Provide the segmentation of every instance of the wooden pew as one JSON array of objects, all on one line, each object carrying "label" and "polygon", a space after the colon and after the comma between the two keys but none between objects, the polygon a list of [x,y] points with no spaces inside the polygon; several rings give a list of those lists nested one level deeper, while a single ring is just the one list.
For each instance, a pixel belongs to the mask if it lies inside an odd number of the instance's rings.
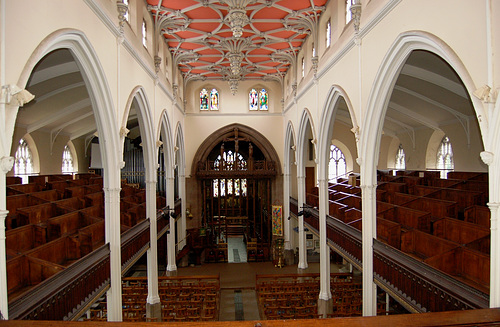
[{"label": "wooden pew", "polygon": [[53,218],[49,219],[47,222],[47,230],[48,240],[51,241],[64,236],[72,234],[77,233],[79,229],[98,222],[102,219],[94,218],[77,211],[75,211]]},{"label": "wooden pew", "polygon": [[8,296],[10,301],[12,301],[24,293],[37,284],[63,270],[65,270],[63,266],[53,263],[23,255],[10,260],[7,263],[7,274]]},{"label": "wooden pew", "polygon": [[22,179],[21,177],[13,176],[7,176],[6,179],[6,184],[7,186],[15,184],[22,184]]},{"label": "wooden pew", "polygon": [[457,203],[450,201],[436,199],[424,197],[419,197],[407,202],[401,204],[406,207],[427,212],[429,212],[431,216],[431,222],[445,217],[457,218]]},{"label": "wooden pew", "polygon": [[[7,188],[7,196],[11,195],[8,191],[11,191],[13,196],[15,194],[24,193],[32,193],[41,191],[44,189],[39,185],[34,183],[30,183],[28,184],[19,184],[9,185]],[[16,192],[12,192],[13,191],[18,191]]]},{"label": "wooden pew", "polygon": [[32,250],[26,252],[25,255],[31,258],[35,258],[50,262],[58,265],[66,267],[78,259],[82,257],[80,249],[80,245],[78,241],[77,237],[65,236],[52,241],[47,243]]},{"label": "wooden pew", "polygon": [[484,181],[488,181],[488,173],[484,172],[468,172],[456,171],[452,171],[447,174],[448,179],[473,180]]},{"label": "wooden pew", "polygon": [[466,222],[451,218],[444,218],[434,222],[433,229],[433,234],[438,237],[452,241],[461,244],[466,244],[489,235],[490,233],[489,229],[472,223]]},{"label": "wooden pew", "polygon": [[349,195],[345,197],[337,200],[338,203],[344,204],[351,208],[355,208],[359,210],[361,210],[361,201],[362,203],[361,197],[353,195]]},{"label": "wooden pew", "polygon": [[26,251],[30,250],[39,246],[43,244],[47,243],[47,233],[46,226],[34,225],[26,225],[6,232],[6,248],[10,250],[14,251],[19,255]]},{"label": "wooden pew", "polygon": [[416,229],[425,232],[430,233],[431,229],[431,218],[430,213],[409,208],[400,206],[394,206],[393,208],[388,210],[376,213],[377,215],[383,218],[394,222],[400,224],[407,229]]},{"label": "wooden pew", "polygon": [[84,256],[101,246],[105,243],[105,223],[103,219],[101,219],[93,224],[87,226],[78,230],[78,238],[81,244],[81,255]]},{"label": "wooden pew", "polygon": [[54,204],[60,207],[73,209],[74,210],[78,210],[82,209],[86,207],[86,203],[82,197],[71,197],[73,198],[68,198],[52,202]]},{"label": "wooden pew", "polygon": [[329,215],[343,221],[345,216],[345,212],[348,208],[348,206],[344,204],[339,203],[335,201],[329,201]]},{"label": "wooden pew", "polygon": [[489,255],[464,247],[458,247],[425,260],[426,263],[452,276],[457,279],[485,292],[488,293],[490,278],[490,259]]},{"label": "wooden pew", "polygon": [[57,201],[63,199],[63,193],[57,190],[46,190],[44,191],[32,193],[30,194],[31,196],[46,200],[47,201],[51,202],[52,201]]},{"label": "wooden pew", "polygon": [[39,198],[38,197],[34,197],[28,194],[20,194],[16,195],[11,195],[6,197],[6,208],[9,212],[6,218],[6,230],[8,230],[25,225],[27,222],[23,220],[18,220],[18,209],[37,205],[47,203],[47,201]]},{"label": "wooden pew", "polygon": [[84,196],[85,205],[86,207],[93,206],[104,206],[104,193],[102,192],[98,192],[94,193],[88,194]]},{"label": "wooden pew", "polygon": [[416,258],[422,260],[444,253],[460,246],[457,243],[442,239],[433,235],[416,230],[410,230],[412,231],[403,232],[401,238],[401,250],[406,253],[411,255]]},{"label": "wooden pew", "polygon": [[490,213],[491,215],[489,208],[485,206],[479,206],[475,205],[477,206],[471,206],[465,209],[464,212],[464,221],[473,223],[485,227],[490,228]]},{"label": "wooden pew", "polygon": [[[377,229],[377,239],[397,249],[401,249],[401,225],[397,223],[385,219],[377,216],[376,231]],[[358,230],[362,231],[362,221],[359,219],[349,224]]]},{"label": "wooden pew", "polygon": [[52,203],[47,203],[24,208],[17,209],[18,216],[18,220],[20,225],[33,224],[38,224],[46,221],[51,218],[65,214],[69,212],[74,211],[74,209],[60,207]]},{"label": "wooden pew", "polygon": [[93,206],[89,207],[79,210],[82,214],[85,214],[94,217],[104,219],[104,206],[103,206],[97,205],[99,206]]}]

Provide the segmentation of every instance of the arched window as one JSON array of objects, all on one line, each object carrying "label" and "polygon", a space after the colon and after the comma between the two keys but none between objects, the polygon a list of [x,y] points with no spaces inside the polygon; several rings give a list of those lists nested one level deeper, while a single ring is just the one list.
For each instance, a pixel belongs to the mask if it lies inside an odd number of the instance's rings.
[{"label": "arched window", "polygon": [[262,110],[268,110],[268,92],[263,88],[259,93],[259,109]]},{"label": "arched window", "polygon": [[127,12],[125,13],[124,17],[127,22],[129,22],[129,13],[130,11],[129,0],[123,0],[123,4],[125,4],[128,8]]},{"label": "arched window", "polygon": [[145,48],[147,48],[147,25],[145,20],[143,20],[142,25],[142,43]]},{"label": "arched window", "polygon": [[344,175],[345,175],[347,168],[346,160],[344,155],[342,151],[337,147],[335,145],[331,145],[330,148],[329,172],[329,180],[334,180],[334,178],[336,182],[337,177]]},{"label": "arched window", "polygon": [[259,102],[258,98],[258,94],[256,90],[253,87],[249,94],[249,110],[258,110],[258,102]]},{"label": "arched window", "polygon": [[208,91],[204,88],[203,88],[200,93],[200,110],[208,110],[209,108],[209,98]]},{"label": "arched window", "polygon": [[402,146],[402,144],[400,144],[396,156],[395,161],[395,168],[400,170],[404,170],[405,168],[405,155],[404,150]]},{"label": "arched window", "polygon": [[445,136],[442,141],[437,154],[437,168],[441,170],[441,178],[446,178],[448,171],[452,171],[454,169],[453,154],[451,142],[447,136]]},{"label": "arched window", "polygon": [[15,175],[23,178],[23,183],[27,183],[28,175],[33,172],[33,164],[32,155],[28,145],[26,141],[22,138],[19,143],[15,156],[14,171]]},{"label": "arched window", "polygon": [[326,24],[326,48],[328,48],[331,44],[331,22],[329,19]]},{"label": "arched window", "polygon": [[72,173],[74,172],[73,159],[70,149],[68,146],[69,145],[66,145],[63,152],[62,163],[62,172],[63,174],[68,173]]},{"label": "arched window", "polygon": [[346,0],[346,24],[348,24],[352,19],[352,14],[351,9],[352,5],[354,5],[355,0]]},{"label": "arched window", "polygon": [[217,90],[218,89],[213,88],[211,91],[210,96],[210,110],[219,110],[219,94]]},{"label": "arched window", "polygon": [[305,75],[305,61],[303,57],[301,60],[301,77],[304,77]]}]

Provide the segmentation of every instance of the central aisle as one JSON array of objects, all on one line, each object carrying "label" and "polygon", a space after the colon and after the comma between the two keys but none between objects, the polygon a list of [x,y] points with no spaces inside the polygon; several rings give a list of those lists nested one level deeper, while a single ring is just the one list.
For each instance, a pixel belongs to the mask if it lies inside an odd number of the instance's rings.
[{"label": "central aisle", "polygon": [[[270,262],[246,262],[244,263],[216,263],[204,264],[200,266],[181,268],[178,269],[178,276],[205,275],[220,275],[220,302],[219,321],[252,320],[260,320],[255,289],[257,274],[293,274],[297,273],[297,265],[287,266],[281,268],[277,268]],[[300,273],[319,273],[319,263],[309,263],[309,268],[304,270]],[[331,264],[331,273],[338,272],[342,265]],[[229,237],[228,242],[228,250],[229,246]]]},{"label": "central aisle", "polygon": [[230,236],[227,238],[228,250],[228,262],[231,263],[246,263],[247,261],[247,255],[246,246],[243,240],[243,236]]}]

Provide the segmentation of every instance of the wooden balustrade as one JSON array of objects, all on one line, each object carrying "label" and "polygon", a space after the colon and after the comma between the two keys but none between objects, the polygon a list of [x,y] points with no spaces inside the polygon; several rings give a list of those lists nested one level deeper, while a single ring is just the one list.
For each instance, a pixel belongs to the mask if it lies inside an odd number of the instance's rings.
[{"label": "wooden balustrade", "polygon": [[[417,312],[456,310],[486,308],[488,307],[488,295],[476,289],[453,278],[448,275],[377,240],[374,240],[374,266],[375,282],[392,296],[397,299],[410,311]],[[361,232],[354,228],[333,217],[327,216],[327,237],[329,246],[333,248],[358,269],[362,271],[362,253]],[[315,208],[308,208],[309,215],[304,218],[308,228],[313,229],[317,232],[319,227],[318,212]],[[291,197],[290,202],[290,211],[297,215],[297,201]],[[482,256],[476,255],[474,261],[485,263]],[[478,283],[484,282],[484,278],[478,275]],[[473,252],[467,252],[470,258],[471,254],[478,254]],[[467,271],[468,275],[475,273]]]}]

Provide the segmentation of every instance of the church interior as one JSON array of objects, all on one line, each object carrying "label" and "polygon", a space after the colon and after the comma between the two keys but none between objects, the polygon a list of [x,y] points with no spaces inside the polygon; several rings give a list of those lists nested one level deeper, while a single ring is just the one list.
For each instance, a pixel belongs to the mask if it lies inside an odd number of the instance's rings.
[{"label": "church interior", "polygon": [[19,1],[0,0],[0,325],[25,326],[41,323],[102,325],[108,322],[184,326],[317,326],[321,325],[378,326],[384,325],[481,326],[500,324],[500,158],[500,103],[497,99],[500,81],[500,3],[494,0],[81,0]]}]

